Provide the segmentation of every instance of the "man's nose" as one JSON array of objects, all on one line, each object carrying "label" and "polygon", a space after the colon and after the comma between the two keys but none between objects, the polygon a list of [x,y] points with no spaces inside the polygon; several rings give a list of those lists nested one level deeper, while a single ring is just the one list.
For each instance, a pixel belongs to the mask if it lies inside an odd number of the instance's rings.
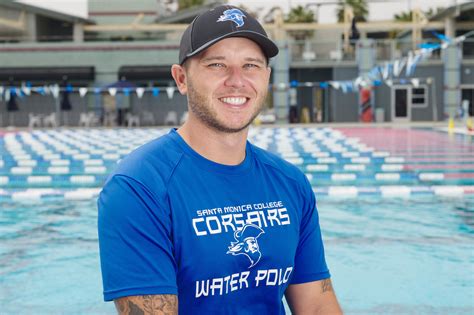
[{"label": "man's nose", "polygon": [[241,88],[245,86],[245,80],[244,75],[241,68],[236,67],[230,67],[228,73],[228,77],[226,78],[225,85],[231,87],[237,88]]}]

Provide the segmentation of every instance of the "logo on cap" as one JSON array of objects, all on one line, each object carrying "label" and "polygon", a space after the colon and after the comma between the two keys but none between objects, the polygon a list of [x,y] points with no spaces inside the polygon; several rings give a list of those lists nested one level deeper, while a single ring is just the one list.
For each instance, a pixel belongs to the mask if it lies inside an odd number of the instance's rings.
[{"label": "logo on cap", "polygon": [[244,25],[244,19],[242,19],[246,16],[238,9],[229,9],[225,11],[224,11],[217,21],[217,22],[230,21],[231,21],[237,24],[237,27],[240,27]]}]

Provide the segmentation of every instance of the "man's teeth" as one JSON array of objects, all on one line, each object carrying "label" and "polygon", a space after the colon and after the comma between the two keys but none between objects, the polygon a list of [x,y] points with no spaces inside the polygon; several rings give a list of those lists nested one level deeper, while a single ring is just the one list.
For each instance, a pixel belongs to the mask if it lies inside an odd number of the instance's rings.
[{"label": "man's teeth", "polygon": [[227,98],[222,98],[221,100],[226,103],[234,105],[241,105],[245,103],[246,102],[246,98],[244,97],[225,97]]}]

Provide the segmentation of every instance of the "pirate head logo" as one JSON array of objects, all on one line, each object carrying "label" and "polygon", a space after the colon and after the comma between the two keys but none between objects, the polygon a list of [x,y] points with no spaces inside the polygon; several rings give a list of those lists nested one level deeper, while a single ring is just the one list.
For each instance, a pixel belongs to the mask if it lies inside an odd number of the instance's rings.
[{"label": "pirate head logo", "polygon": [[259,247],[257,239],[264,231],[259,227],[255,225],[251,224],[246,224],[243,228],[234,232],[234,237],[237,242],[231,242],[231,244],[228,248],[227,254],[236,255],[245,255],[249,259],[251,264],[248,268],[255,266],[259,261],[261,257],[261,253]]},{"label": "pirate head logo", "polygon": [[230,21],[231,21],[237,24],[237,27],[240,27],[244,25],[244,19],[243,19],[245,16],[241,10],[237,9],[229,9],[225,11],[224,11],[217,21],[217,22]]}]

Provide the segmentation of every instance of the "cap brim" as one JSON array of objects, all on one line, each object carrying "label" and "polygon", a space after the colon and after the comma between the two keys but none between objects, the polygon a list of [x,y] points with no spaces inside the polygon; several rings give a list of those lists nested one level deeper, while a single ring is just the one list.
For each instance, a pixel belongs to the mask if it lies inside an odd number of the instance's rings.
[{"label": "cap brim", "polygon": [[237,31],[224,35],[206,43],[191,53],[186,55],[183,62],[188,58],[196,55],[213,45],[219,41],[227,38],[236,37],[240,37],[247,38],[253,41],[260,46],[263,52],[268,59],[272,58],[278,54],[279,50],[275,43],[267,37],[259,33],[251,31],[245,30]]}]

